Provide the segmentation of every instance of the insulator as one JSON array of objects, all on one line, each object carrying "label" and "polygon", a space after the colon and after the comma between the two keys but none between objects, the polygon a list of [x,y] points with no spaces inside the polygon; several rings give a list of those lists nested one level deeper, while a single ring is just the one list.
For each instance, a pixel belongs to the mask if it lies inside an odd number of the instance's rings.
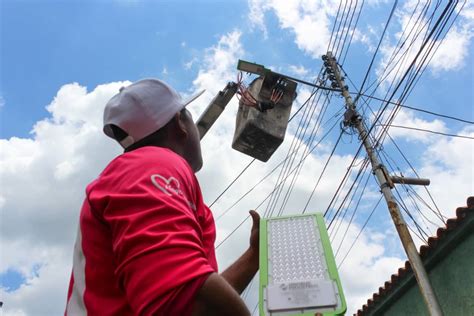
[{"label": "insulator", "polygon": [[348,90],[349,88],[346,84],[344,87],[345,90]]},{"label": "insulator", "polygon": [[337,78],[333,75],[329,75],[329,79],[332,81],[335,81],[336,79]]},{"label": "insulator", "polygon": [[331,68],[331,64],[327,61],[326,62],[325,60],[324,65],[326,68]]},{"label": "insulator", "polygon": [[328,56],[326,55],[322,55],[322,59],[325,61],[329,60],[328,59]]},{"label": "insulator", "polygon": [[339,88],[339,86],[337,82],[332,82],[331,87],[334,88]]}]

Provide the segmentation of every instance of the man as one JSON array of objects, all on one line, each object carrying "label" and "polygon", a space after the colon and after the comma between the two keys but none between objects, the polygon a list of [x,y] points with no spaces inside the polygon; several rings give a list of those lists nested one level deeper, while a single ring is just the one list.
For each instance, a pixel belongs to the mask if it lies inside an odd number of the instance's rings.
[{"label": "man", "polygon": [[73,271],[69,288],[66,315],[250,315],[249,311],[239,295],[245,288],[258,270],[258,235],[259,215],[254,211],[250,211],[253,221],[249,248],[235,263],[219,275],[214,249],[215,233],[214,221],[210,210],[204,203],[199,185],[194,173],[202,168],[202,161],[199,135],[190,113],[185,106],[196,98],[184,103],[177,92],[160,80],[144,79],[124,88],[107,103],[104,113],[104,132],[121,144],[125,152],[114,159],[86,189],[86,197],[81,211],[79,228],[74,253]]}]

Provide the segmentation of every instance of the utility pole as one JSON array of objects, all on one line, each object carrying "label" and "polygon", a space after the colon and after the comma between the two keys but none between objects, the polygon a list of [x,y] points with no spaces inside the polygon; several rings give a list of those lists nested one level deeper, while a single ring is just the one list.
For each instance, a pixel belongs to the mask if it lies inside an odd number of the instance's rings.
[{"label": "utility pole", "polygon": [[[379,160],[375,152],[374,147],[369,137],[366,128],[363,123],[362,118],[355,106],[342,76],[335,58],[330,51],[323,58],[326,69],[332,83],[332,88],[340,88],[346,103],[346,111],[344,115],[344,125],[352,127],[356,129],[371,162],[372,170],[378,181],[382,193],[388,206],[389,211],[398,233],[417,281],[430,315],[440,316],[443,315],[442,311],[432,287],[428,276],[412,238],[410,234],[406,223],[401,213],[392,191],[395,183],[404,183],[421,184],[413,179],[394,177],[390,177],[388,171]],[[421,182],[426,185],[426,181],[430,181],[426,180]]]}]

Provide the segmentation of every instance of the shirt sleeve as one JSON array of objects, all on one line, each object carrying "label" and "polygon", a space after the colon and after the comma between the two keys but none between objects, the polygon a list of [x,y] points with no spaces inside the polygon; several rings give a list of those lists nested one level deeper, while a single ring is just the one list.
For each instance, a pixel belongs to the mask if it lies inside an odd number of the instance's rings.
[{"label": "shirt sleeve", "polygon": [[144,310],[143,315],[151,315],[155,316],[160,315],[166,316],[171,315],[191,315],[193,311],[195,301],[195,297],[197,293],[209,276],[209,274],[205,274],[194,279],[181,286],[174,289],[158,299],[167,303],[163,304],[151,304],[148,309]]},{"label": "shirt sleeve", "polygon": [[[169,300],[177,296],[181,300],[175,304],[191,306],[196,293],[200,287],[185,286],[194,282],[204,283],[203,277],[214,271],[203,248],[201,227],[194,207],[192,183],[182,173],[165,170],[155,170],[142,166],[144,172],[127,176],[127,185],[121,185],[120,190],[109,194],[107,204],[102,215],[111,230],[113,252],[115,256],[116,266],[115,272],[120,286],[125,292],[130,305],[134,312],[141,315],[147,311],[153,311],[153,314],[161,315],[165,306],[170,304]],[[181,291],[181,295],[175,295],[172,291]],[[182,299],[189,300],[185,303]]]}]

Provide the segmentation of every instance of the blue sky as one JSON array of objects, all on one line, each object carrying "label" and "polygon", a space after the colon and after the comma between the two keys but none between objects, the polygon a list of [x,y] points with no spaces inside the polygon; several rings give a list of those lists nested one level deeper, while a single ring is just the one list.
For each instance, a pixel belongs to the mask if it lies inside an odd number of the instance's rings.
[{"label": "blue sky", "polygon": [[[192,6],[190,1],[182,1],[175,5],[171,2],[155,2],[149,1],[145,4],[123,1],[47,1],[42,3],[31,1],[4,1],[2,5],[2,95],[6,104],[2,110],[2,117],[8,117],[8,120],[3,120],[2,137],[26,136],[35,122],[46,115],[44,108],[51,100],[58,88],[65,83],[76,82],[89,87],[94,87],[101,83],[120,80],[137,80],[141,78],[161,75],[164,68],[174,73],[168,80],[178,89],[183,90],[189,87],[189,80],[179,80],[191,76],[193,72],[184,70],[182,65],[190,60],[204,48],[209,47],[224,30],[232,29],[234,21],[219,13],[230,8],[223,2],[210,2],[206,5]],[[231,10],[239,16],[244,14],[244,7],[236,5]],[[206,35],[202,36],[203,30],[206,30]]]},{"label": "blue sky", "polygon": [[[238,58],[256,62],[286,74],[306,80],[314,80],[322,64],[321,56],[326,50],[339,2],[283,1],[143,1],[135,0],[61,1],[19,1],[7,0],[0,3],[1,42],[0,111],[0,300],[4,301],[5,314],[60,314],[64,306],[78,215],[86,184],[93,180],[120,149],[101,134],[101,117],[104,104],[123,85],[145,77],[158,77],[168,82],[184,95],[206,88],[207,92],[192,109],[196,118],[216,93],[237,76],[236,66]],[[474,7],[467,4],[405,103],[407,105],[474,121],[473,67]],[[421,176],[432,179],[431,192],[440,208],[449,218],[474,190],[472,166],[474,151],[473,141],[391,128],[390,132]],[[403,262],[405,258],[384,206],[380,205],[340,271],[351,311],[361,305]],[[210,203],[251,159],[230,149],[234,125],[236,104],[235,98],[202,143],[205,167],[198,175],[206,201]],[[365,1],[355,34],[343,66],[356,88],[348,83],[351,91],[357,91],[363,79],[391,9],[393,1]],[[357,148],[357,137],[345,135],[313,199],[310,207],[317,212],[325,210]],[[308,159],[285,212],[297,212],[309,194],[336,140],[336,130]],[[285,142],[268,164],[257,163],[212,209],[218,215],[284,157],[297,127],[296,119],[289,126]],[[404,109],[397,115],[396,124],[474,137],[472,125],[419,112]],[[413,1],[400,1],[369,76],[368,84],[380,80],[380,70],[407,23],[406,17],[414,10]],[[272,189],[278,177],[274,175],[226,217],[217,222],[219,241],[228,234],[248,213],[237,210],[253,208]],[[342,246],[342,254],[348,249],[380,195],[372,179]],[[235,259],[236,249],[245,249],[249,225],[245,226],[218,251],[219,265],[223,268]],[[404,174],[411,175],[411,170],[388,140],[383,147]],[[328,112],[335,113],[343,106],[343,99],[333,96]],[[295,106],[300,105],[310,90],[300,84]],[[332,247],[337,247],[350,214],[351,206]],[[383,84],[374,95],[383,98],[389,86]],[[247,302],[252,307],[256,301],[255,285]],[[441,223],[435,221],[436,225],[424,224],[431,235]],[[38,306],[45,299],[56,303],[49,306]],[[371,272],[363,281],[356,276]],[[431,216],[422,206],[421,211]]]},{"label": "blue sky", "polygon": [[[1,94],[3,98],[1,137],[27,136],[35,122],[47,115],[45,108],[59,87],[65,83],[76,82],[88,87],[94,87],[101,83],[120,80],[137,80],[144,77],[165,77],[173,86],[182,91],[190,88],[190,79],[196,75],[196,68],[184,69],[183,64],[202,57],[202,51],[213,44],[220,35],[235,28],[242,29],[248,32],[243,40],[247,52],[246,59],[281,67],[291,64],[297,64],[314,70],[320,66],[321,61],[302,54],[295,45],[288,45],[293,36],[292,31],[278,29],[278,20],[271,13],[266,18],[270,36],[275,38],[262,41],[262,33],[250,31],[246,17],[247,9],[244,1],[204,1],[197,5],[190,1],[111,1],[45,1],[40,4],[34,1],[3,1],[2,6],[2,71]],[[439,74],[427,83],[418,85],[411,102],[444,113],[449,109],[450,114],[460,116],[469,111],[470,105],[462,100],[472,99],[472,62],[458,71]],[[362,72],[368,65],[368,54],[362,50],[353,50],[347,68],[353,80],[360,81]],[[382,12],[379,7],[366,9],[372,19],[360,21],[361,26],[381,24],[389,13],[371,15],[370,11]],[[453,88],[459,93],[450,93]],[[165,68],[168,74],[163,74]]]}]

